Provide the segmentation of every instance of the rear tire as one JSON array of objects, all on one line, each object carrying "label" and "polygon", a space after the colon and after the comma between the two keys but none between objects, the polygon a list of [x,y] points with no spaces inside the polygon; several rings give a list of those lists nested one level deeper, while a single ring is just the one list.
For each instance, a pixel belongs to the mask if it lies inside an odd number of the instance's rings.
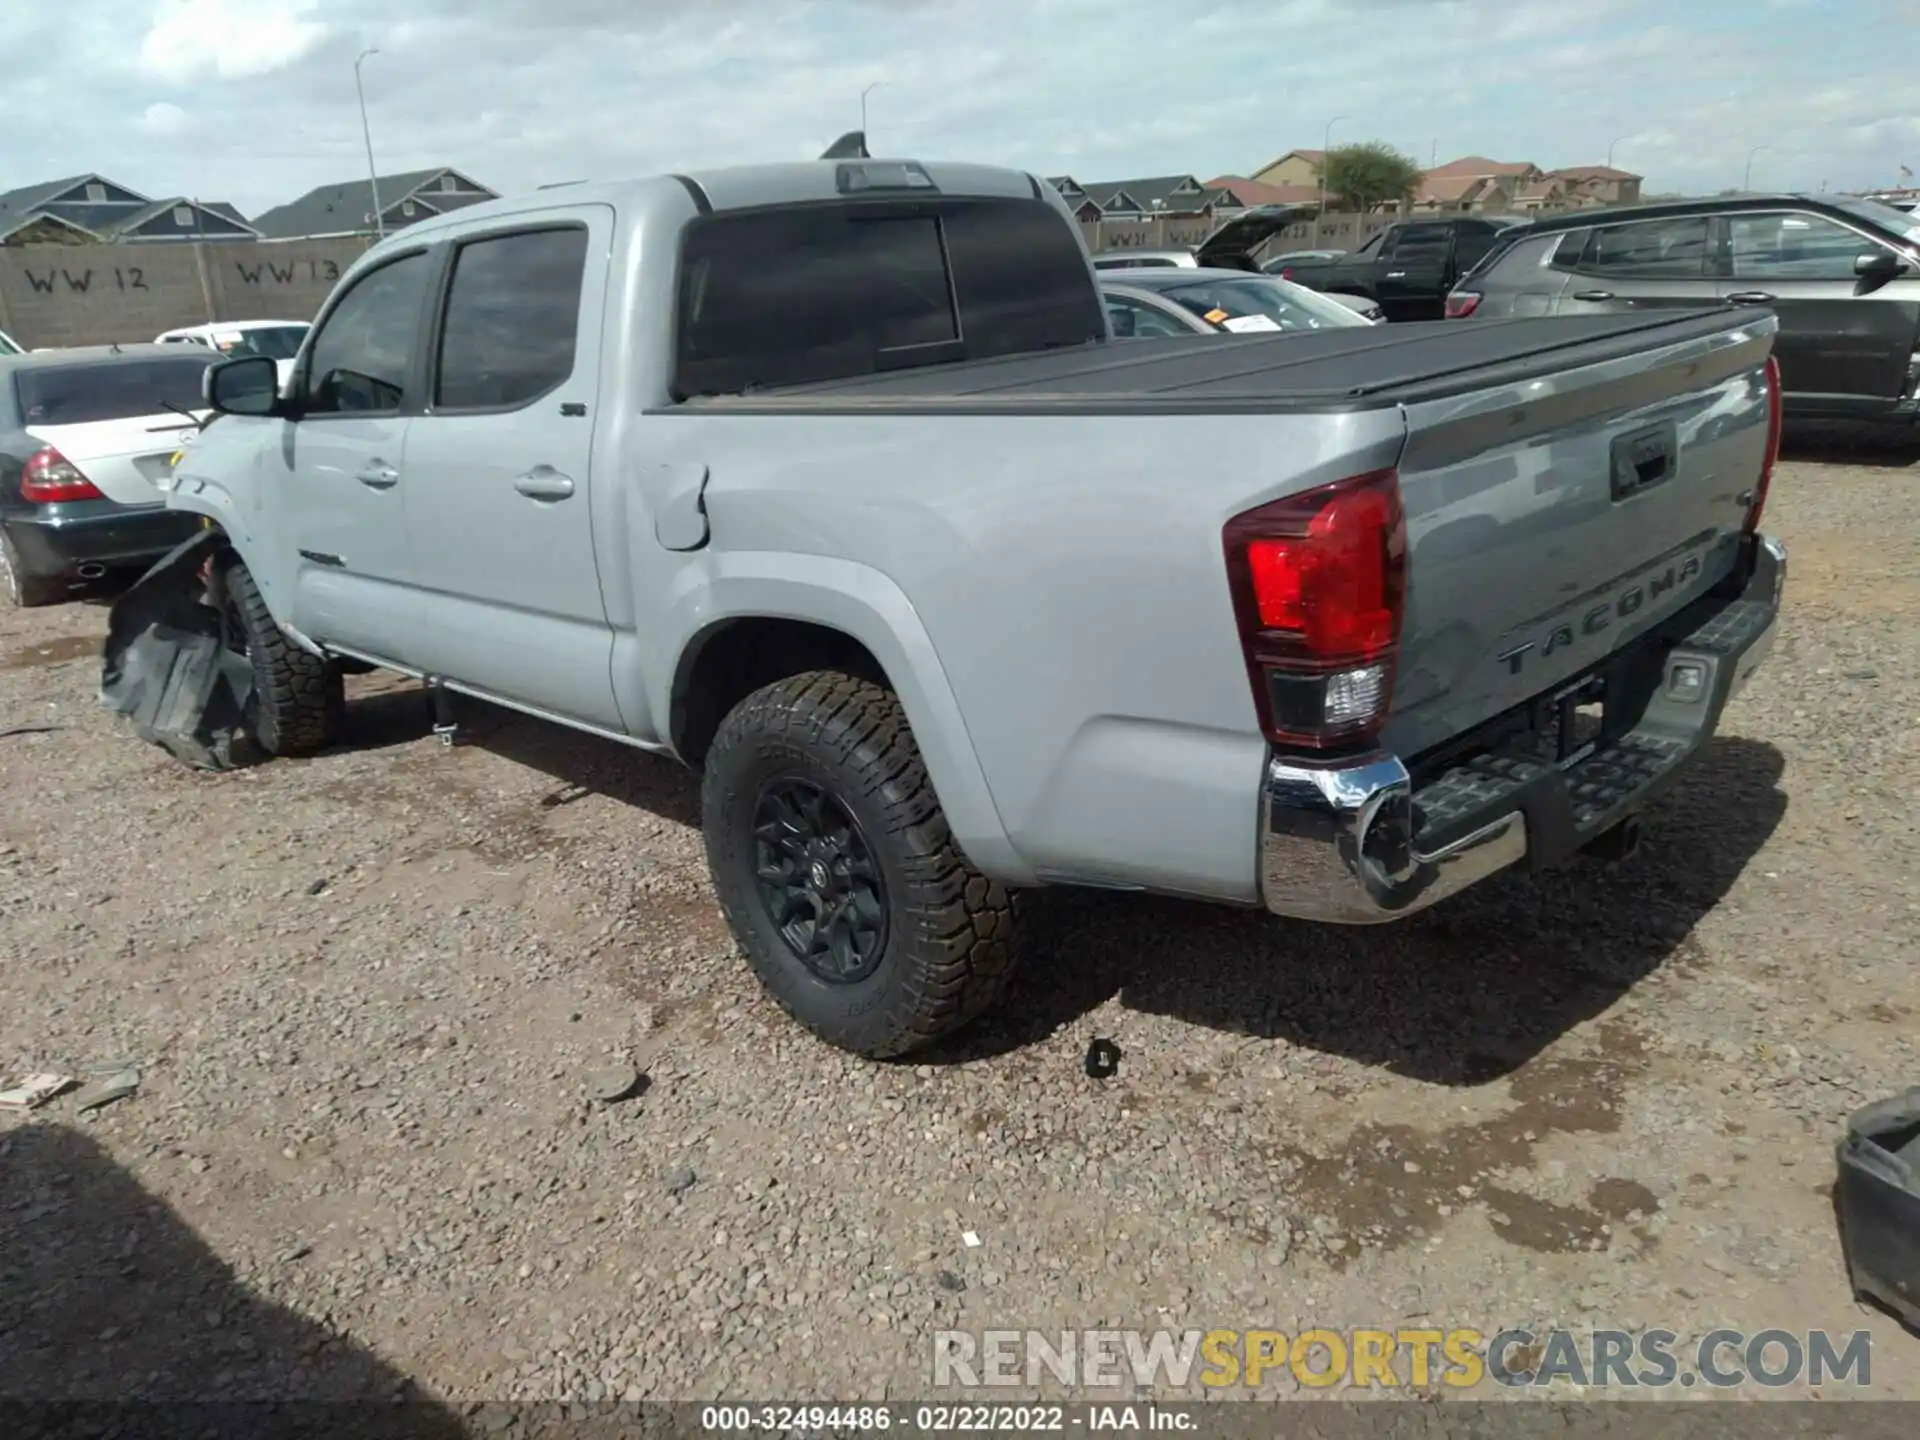
[{"label": "rear tire", "polygon": [[21,609],[42,607],[60,602],[66,598],[68,587],[64,580],[30,575],[25,572],[23,562],[11,539],[0,530],[0,587],[12,607]]},{"label": "rear tire", "polygon": [[325,748],[338,737],[344,720],[344,682],[336,666],[294,645],[280,630],[244,563],[235,560],[224,569],[225,617],[229,646],[244,654],[253,669],[254,693],[248,716],[255,741],[272,756],[287,757],[307,755]]},{"label": "rear tire", "polygon": [[837,1047],[874,1060],[898,1057],[933,1043],[970,1023],[1000,996],[1013,971],[1016,958],[1013,908],[1007,888],[976,871],[956,846],[897,697],[883,687],[836,671],[817,671],[784,679],[751,694],[724,719],[707,756],[702,789],[703,825],[710,868],[724,913],[755,974],[777,1002],[814,1035]]}]

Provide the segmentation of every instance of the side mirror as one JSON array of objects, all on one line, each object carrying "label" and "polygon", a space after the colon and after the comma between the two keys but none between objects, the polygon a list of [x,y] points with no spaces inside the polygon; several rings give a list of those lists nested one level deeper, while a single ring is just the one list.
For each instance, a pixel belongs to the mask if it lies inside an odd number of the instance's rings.
[{"label": "side mirror", "polygon": [[1899,257],[1888,251],[1878,250],[1859,255],[1854,262],[1854,272],[1859,278],[1882,280],[1890,279],[1899,274],[1905,267]]},{"label": "side mirror", "polygon": [[208,407],[222,414],[263,417],[279,413],[279,382],[276,361],[264,356],[245,356],[217,362],[208,367],[203,378],[203,395]]}]

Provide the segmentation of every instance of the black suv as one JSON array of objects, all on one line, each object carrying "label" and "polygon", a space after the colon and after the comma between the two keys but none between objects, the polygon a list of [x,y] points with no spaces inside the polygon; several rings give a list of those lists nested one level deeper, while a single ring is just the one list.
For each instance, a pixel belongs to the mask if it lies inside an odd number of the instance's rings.
[{"label": "black suv", "polygon": [[1485,258],[1458,282],[1446,301],[1449,318],[1488,318],[1748,305],[1774,310],[1781,324],[1775,347],[1787,409],[1797,416],[1910,420],[1920,416],[1920,219],[1878,202],[1834,196],[1778,195],[1661,203],[1554,215],[1505,232]]}]

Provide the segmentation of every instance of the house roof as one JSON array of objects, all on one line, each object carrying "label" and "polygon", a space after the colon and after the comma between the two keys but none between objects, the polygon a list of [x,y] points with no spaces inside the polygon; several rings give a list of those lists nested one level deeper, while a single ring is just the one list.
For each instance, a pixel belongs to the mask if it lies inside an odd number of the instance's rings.
[{"label": "house roof", "polygon": [[1513,192],[1514,199],[1544,199],[1564,193],[1562,186],[1558,180],[1550,176],[1546,179],[1523,185]]},{"label": "house roof", "polygon": [[1318,149],[1290,149],[1257,169],[1262,172],[1280,164],[1290,158],[1299,157],[1317,169],[1325,158],[1326,151]]},{"label": "house roof", "polygon": [[[42,208],[64,193],[91,181],[100,181],[132,194],[139,194],[92,171],[17,188],[0,194],[0,225],[32,213],[47,213]],[[90,221],[117,216],[125,212],[125,205],[108,204],[96,208],[84,200],[61,203],[61,218],[81,228],[90,228]]]},{"label": "house roof", "polygon": [[1237,176],[1221,176],[1205,182],[1208,190],[1228,193],[1242,205],[1287,204],[1317,203],[1320,197],[1319,187],[1310,185],[1272,185]]},{"label": "house roof", "polygon": [[1645,177],[1605,165],[1564,167],[1546,172],[1549,176],[1577,180],[1636,181]]},{"label": "house roof", "polygon": [[1526,174],[1539,168],[1531,162],[1505,162],[1474,155],[1460,158],[1426,171],[1426,175],[1446,177],[1467,176],[1479,177],[1494,176],[1508,177]]},{"label": "house roof", "polygon": [[[376,182],[383,214],[408,197],[426,203],[418,192],[452,168],[445,166],[378,177],[375,183],[365,179],[320,186],[293,201],[264,212],[249,223],[268,239],[289,239],[310,236],[364,232],[372,228],[373,186]],[[428,208],[436,214],[446,207],[438,194]]]},{"label": "house roof", "polygon": [[252,228],[251,224],[240,210],[229,202],[219,201],[198,201],[201,207],[236,223]]},{"label": "house roof", "polygon": [[1428,171],[1414,198],[1416,202],[1452,203],[1472,198],[1495,177],[1479,175],[1446,175]]},{"label": "house roof", "polygon": [[48,225],[67,230],[89,241],[102,241],[105,237],[57,214],[48,211],[26,210],[22,211],[0,211],[0,243],[5,241],[21,231],[37,225]]},{"label": "house roof", "polygon": [[131,232],[158,216],[182,206],[189,206],[204,212],[218,215],[248,229],[253,229],[230,204],[219,206],[185,197],[178,196],[152,202],[136,210],[126,211],[122,217],[103,224],[100,233],[108,239]]},{"label": "house roof", "polygon": [[[1144,214],[1158,209],[1171,213],[1188,213],[1198,211],[1208,204],[1233,203],[1232,197],[1217,189],[1202,185],[1193,175],[1173,175],[1111,182],[1077,183],[1086,197],[1104,208],[1117,198],[1124,196]],[[1175,194],[1176,190],[1185,185],[1199,187],[1187,194]],[[1058,177],[1052,181],[1056,189],[1072,177]]]}]

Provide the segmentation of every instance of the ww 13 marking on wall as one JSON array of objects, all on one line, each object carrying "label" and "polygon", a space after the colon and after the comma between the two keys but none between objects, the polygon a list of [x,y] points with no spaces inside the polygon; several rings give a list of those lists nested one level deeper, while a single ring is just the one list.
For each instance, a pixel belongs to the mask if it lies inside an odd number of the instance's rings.
[{"label": "ww 13 marking on wall", "polygon": [[303,278],[331,284],[339,279],[341,271],[337,261],[326,259],[303,262],[295,261],[283,266],[267,261],[249,266],[243,262],[235,261],[235,268],[243,282],[250,286],[260,286],[264,280],[277,285],[290,285]]},{"label": "ww 13 marking on wall", "polygon": [[[57,282],[63,282],[66,291],[72,293],[90,293],[95,273],[91,268],[81,271],[77,276],[70,270],[63,268],[57,270],[49,269],[41,275],[28,268],[25,275],[33,291],[42,294],[55,294]],[[116,288],[123,291],[148,289],[143,268],[135,266],[114,267],[111,271]],[[105,288],[104,276],[101,287]]]}]

